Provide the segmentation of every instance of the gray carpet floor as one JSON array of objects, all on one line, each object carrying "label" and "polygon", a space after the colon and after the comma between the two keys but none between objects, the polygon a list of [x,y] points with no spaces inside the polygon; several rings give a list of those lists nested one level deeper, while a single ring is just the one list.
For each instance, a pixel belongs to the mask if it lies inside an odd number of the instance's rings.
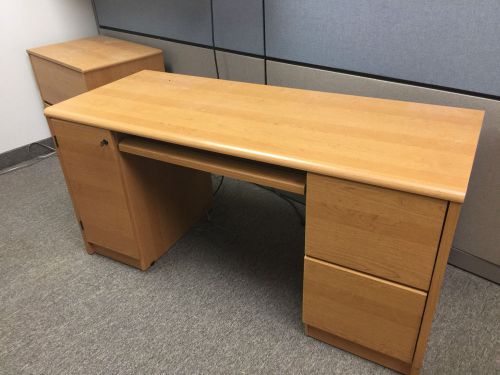
[{"label": "gray carpet floor", "polygon": [[[249,184],[227,179],[217,196],[211,221],[202,220],[147,272],[142,272],[100,256],[85,253],[58,161],[54,156],[33,166],[0,177],[0,374],[371,374],[392,374],[389,370],[304,336],[301,321],[301,285],[304,229],[290,206],[271,193]],[[440,302],[433,326],[423,371],[424,374],[500,374],[499,333],[500,303],[500,287],[449,265]]]}]

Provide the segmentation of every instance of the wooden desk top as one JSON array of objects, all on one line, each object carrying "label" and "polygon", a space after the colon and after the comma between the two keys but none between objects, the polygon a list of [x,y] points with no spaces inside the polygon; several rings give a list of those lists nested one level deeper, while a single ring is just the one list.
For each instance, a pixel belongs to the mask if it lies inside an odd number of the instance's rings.
[{"label": "wooden desk top", "polygon": [[150,47],[104,36],[95,36],[66,42],[28,49],[28,53],[64,66],[76,71],[85,73],[90,71],[115,65],[162,53],[160,49]]},{"label": "wooden desk top", "polygon": [[143,71],[45,109],[46,117],[76,122],[125,133],[307,171],[458,202],[464,199],[483,118],[482,111],[301,90],[148,71]]}]

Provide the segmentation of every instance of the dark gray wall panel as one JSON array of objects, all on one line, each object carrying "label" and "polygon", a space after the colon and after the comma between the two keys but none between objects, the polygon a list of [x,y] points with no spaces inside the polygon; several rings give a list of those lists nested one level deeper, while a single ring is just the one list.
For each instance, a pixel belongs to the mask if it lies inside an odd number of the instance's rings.
[{"label": "dark gray wall panel", "polygon": [[492,94],[500,96],[500,0],[426,0],[412,1],[390,0],[266,0],[266,48],[269,56],[285,59],[402,79]]},{"label": "dark gray wall panel", "polygon": [[140,1],[134,0],[95,0],[95,7],[100,25],[128,30],[196,43],[208,45],[212,45],[210,0],[144,0]]},{"label": "dark gray wall panel", "polygon": [[500,253],[497,248],[500,241],[500,166],[500,101],[493,100],[402,84],[315,69],[267,61],[268,84],[274,85],[348,94],[418,102],[450,106],[485,110],[486,113],[466,198],[462,210],[454,241],[454,247],[496,265],[500,265]]},{"label": "dark gray wall panel", "polygon": [[449,263],[478,275],[479,275],[500,285],[500,266],[494,264],[472,255],[469,253],[453,248],[450,254],[449,259]]},{"label": "dark gray wall panel", "polygon": [[262,59],[239,55],[237,54],[217,51],[217,57],[219,72],[220,79],[263,84],[265,81],[264,60]]},{"label": "dark gray wall panel", "polygon": [[215,78],[216,74],[214,55],[212,50],[206,48],[198,47],[151,38],[111,30],[101,29],[100,33],[108,36],[126,40],[162,49],[164,58],[166,71],[176,73]]},{"label": "dark gray wall panel", "polygon": [[216,46],[228,49],[256,54],[263,55],[264,51],[263,44],[263,17],[262,0],[213,0],[214,12],[214,30]]}]

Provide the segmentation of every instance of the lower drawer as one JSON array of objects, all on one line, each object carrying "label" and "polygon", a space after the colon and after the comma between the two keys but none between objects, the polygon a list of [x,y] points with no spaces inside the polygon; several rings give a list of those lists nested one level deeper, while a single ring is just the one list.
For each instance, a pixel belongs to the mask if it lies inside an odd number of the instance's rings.
[{"label": "lower drawer", "polygon": [[304,267],[303,317],[304,323],[313,326],[347,340],[405,362],[411,363],[426,299],[427,293],[384,280],[305,256]]}]

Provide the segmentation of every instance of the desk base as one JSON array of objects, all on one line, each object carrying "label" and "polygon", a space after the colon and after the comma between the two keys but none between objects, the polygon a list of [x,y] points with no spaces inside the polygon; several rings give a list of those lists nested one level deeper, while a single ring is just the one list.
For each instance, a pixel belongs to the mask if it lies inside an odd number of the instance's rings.
[{"label": "desk base", "polygon": [[411,365],[391,357],[352,342],[329,333],[307,324],[305,324],[305,334],[308,336],[336,347],[356,355],[362,358],[370,360],[376,363],[394,370],[403,374],[410,374]]}]

